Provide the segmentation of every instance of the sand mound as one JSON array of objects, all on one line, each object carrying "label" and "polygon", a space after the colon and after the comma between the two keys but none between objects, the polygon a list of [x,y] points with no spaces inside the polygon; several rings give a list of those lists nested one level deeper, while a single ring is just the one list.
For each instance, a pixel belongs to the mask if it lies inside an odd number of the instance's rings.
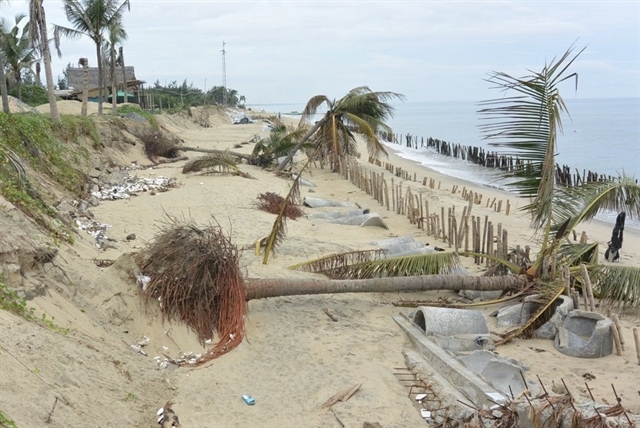
[{"label": "sand mound", "polygon": [[[58,100],[57,103],[59,113],[63,115],[80,115],[82,107],[82,102],[75,100]],[[87,115],[98,114],[98,103],[94,102],[89,102],[87,106]],[[36,110],[41,113],[50,113],[50,106],[48,102],[47,104],[43,104],[36,107]],[[103,106],[103,111],[106,112],[111,110],[111,106],[105,103]]]},{"label": "sand mound", "polygon": [[39,112],[34,108],[14,97],[10,96],[9,97],[9,108],[11,113],[32,112],[37,113],[35,112]]}]

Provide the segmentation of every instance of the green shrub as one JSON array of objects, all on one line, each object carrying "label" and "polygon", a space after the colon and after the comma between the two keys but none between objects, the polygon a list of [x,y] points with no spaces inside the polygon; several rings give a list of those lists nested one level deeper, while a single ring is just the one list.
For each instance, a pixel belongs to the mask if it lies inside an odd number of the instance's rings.
[{"label": "green shrub", "polygon": [[155,117],[152,113],[141,109],[140,107],[132,105],[122,105],[124,106],[119,106],[117,110],[118,114],[123,115],[129,113],[135,113],[145,118],[149,123],[153,129],[159,129],[159,126]]}]

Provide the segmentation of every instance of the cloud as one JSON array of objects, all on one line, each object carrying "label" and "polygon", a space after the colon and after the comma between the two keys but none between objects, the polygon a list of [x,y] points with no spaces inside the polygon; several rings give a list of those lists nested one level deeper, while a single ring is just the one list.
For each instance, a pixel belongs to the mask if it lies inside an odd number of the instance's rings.
[{"label": "cloud", "polygon": [[[177,1],[151,1],[135,0],[123,20],[129,36],[125,49],[127,63],[136,67],[137,77],[151,83],[186,79],[203,88],[205,78],[209,87],[222,84],[222,42],[225,41],[227,84],[254,103],[303,102],[316,93],[338,98],[354,86],[367,85],[373,89],[400,92],[417,101],[476,100],[486,96],[488,84],[483,80],[488,72],[498,70],[517,75],[526,75],[528,69],[538,69],[555,56],[560,55],[577,40],[577,47],[589,46],[574,67],[579,72],[582,97],[615,97],[638,93],[639,14],[640,6],[637,2],[543,1]],[[54,59],[54,74],[59,74],[68,62],[75,64],[81,55],[95,63],[95,48],[90,40],[63,41],[63,59]],[[60,1],[48,0],[45,5],[49,23],[68,25]],[[15,1],[0,11],[4,17],[26,9],[26,2]]]}]

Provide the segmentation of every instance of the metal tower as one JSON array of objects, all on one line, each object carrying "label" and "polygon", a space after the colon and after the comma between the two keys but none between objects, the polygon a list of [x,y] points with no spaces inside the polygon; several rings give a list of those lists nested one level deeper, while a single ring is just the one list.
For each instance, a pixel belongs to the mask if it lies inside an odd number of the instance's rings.
[{"label": "metal tower", "polygon": [[222,58],[222,78],[223,92],[222,96],[223,106],[226,105],[226,74],[226,62],[225,57],[226,53],[225,48],[225,43],[223,40]]}]

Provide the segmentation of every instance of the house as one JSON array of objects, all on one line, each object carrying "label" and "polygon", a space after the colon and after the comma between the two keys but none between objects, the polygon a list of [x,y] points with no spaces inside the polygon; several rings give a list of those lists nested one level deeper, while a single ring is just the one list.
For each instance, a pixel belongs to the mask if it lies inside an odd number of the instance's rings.
[{"label": "house", "polygon": [[[141,98],[140,93],[145,82],[135,78],[135,71],[133,66],[125,66],[126,88],[126,101],[125,98],[125,92],[123,89],[123,80],[122,67],[116,67],[115,74],[118,91],[117,98],[117,103],[128,102],[138,103]],[[81,67],[68,67],[67,74],[68,86],[72,89],[69,98],[83,100],[83,85],[84,69]],[[88,67],[89,74],[88,79],[89,96],[88,101],[97,102],[99,94],[98,71],[98,67]],[[107,67],[104,71],[107,89],[103,89],[103,99],[109,103],[111,99],[111,84],[109,75],[110,71]]]}]

